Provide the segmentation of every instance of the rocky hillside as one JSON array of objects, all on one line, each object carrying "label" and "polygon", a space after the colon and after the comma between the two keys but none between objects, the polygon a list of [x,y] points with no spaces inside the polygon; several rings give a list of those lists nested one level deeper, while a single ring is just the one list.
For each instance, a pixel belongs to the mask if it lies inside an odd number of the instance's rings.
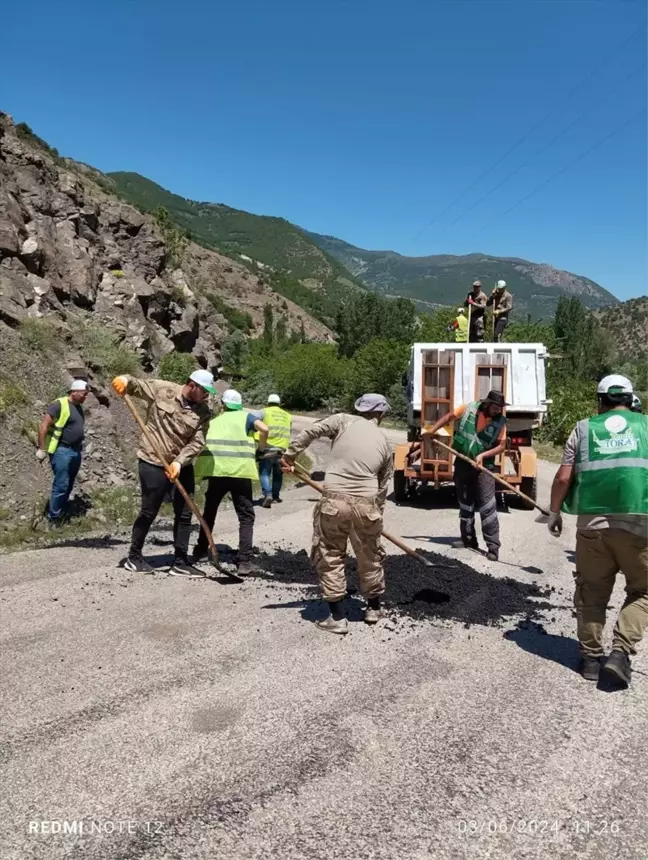
[{"label": "rocky hillside", "polygon": [[609,307],[605,307],[595,311],[595,315],[603,328],[611,337],[617,354],[627,360],[648,359],[648,297],[638,297]]},{"label": "rocky hillside", "polygon": [[357,289],[359,285],[344,266],[315,243],[304,231],[282,218],[254,215],[220,203],[199,202],[186,199],[167,190],[137,173],[113,172],[104,177],[121,197],[145,212],[153,212],[159,207],[164,207],[170,214],[173,220],[203,246],[243,261],[253,269],[264,271],[278,289],[282,291],[282,282],[274,279],[272,275],[282,271],[303,288],[299,297],[309,305],[307,291],[319,292],[328,302],[319,307],[325,317],[335,318],[335,308],[350,290]]},{"label": "rocky hillside", "polygon": [[423,310],[437,306],[454,304],[463,299],[473,280],[480,279],[488,293],[498,279],[504,279],[514,295],[517,311],[523,316],[529,313],[535,318],[547,318],[553,315],[558,298],[562,295],[577,296],[589,309],[613,304],[616,300],[613,295],[589,279],[545,265],[514,258],[499,258],[483,254],[473,254],[462,256],[441,255],[425,257],[406,257],[391,251],[369,251],[358,248],[334,237],[308,233],[310,237],[324,250],[339,260],[351,273],[368,287],[383,295],[392,296],[400,295],[417,301]]},{"label": "rocky hillside", "polygon": [[[29,531],[32,518],[41,511],[51,479],[48,467],[39,467],[34,457],[35,429],[47,404],[65,392],[70,376],[87,376],[92,393],[87,402],[88,442],[79,485],[97,517],[105,516],[99,503],[124,508],[132,485],[137,433],[121,402],[112,396],[107,382],[114,374],[154,372],[163,358],[172,353],[191,353],[196,364],[215,371],[219,367],[221,346],[234,330],[250,334],[262,332],[264,307],[272,306],[275,320],[285,317],[286,329],[323,342],[332,339],[331,330],[273,289],[262,273],[252,272],[244,263],[186,241],[172,224],[156,221],[115,196],[96,170],[63,158],[23,125],[15,125],[9,116],[0,113],[0,447],[4,455],[0,479],[0,547],[14,539],[16,523]],[[114,510],[107,517],[112,522],[119,518]]]}]

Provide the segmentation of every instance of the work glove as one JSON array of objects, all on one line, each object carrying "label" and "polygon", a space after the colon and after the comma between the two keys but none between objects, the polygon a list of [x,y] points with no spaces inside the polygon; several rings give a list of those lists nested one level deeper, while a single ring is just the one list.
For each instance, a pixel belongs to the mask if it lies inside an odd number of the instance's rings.
[{"label": "work glove", "polygon": [[165,473],[169,480],[174,481],[178,478],[181,468],[181,464],[175,461],[170,464],[168,469],[165,469]]},{"label": "work glove", "polygon": [[115,392],[121,397],[127,392],[128,378],[125,376],[116,376],[112,381],[112,386]]},{"label": "work glove", "polygon": [[554,537],[558,537],[561,535],[563,526],[562,516],[560,511],[557,512],[551,511],[547,525],[549,531]]},{"label": "work glove", "polygon": [[38,448],[35,454],[36,457],[39,462],[43,462],[47,457],[47,453],[44,449]]}]

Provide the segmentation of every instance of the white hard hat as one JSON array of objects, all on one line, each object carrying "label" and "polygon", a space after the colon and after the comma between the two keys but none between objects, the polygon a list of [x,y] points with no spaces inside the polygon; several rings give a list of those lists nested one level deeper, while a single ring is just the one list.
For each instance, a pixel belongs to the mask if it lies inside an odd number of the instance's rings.
[{"label": "white hard hat", "polygon": [[464,313],[465,311],[466,310],[462,307],[460,307],[457,309],[457,313]]},{"label": "white hard hat", "polygon": [[217,393],[213,386],[214,384],[214,378],[212,373],[203,369],[197,369],[191,373],[189,379],[211,394],[215,394]]},{"label": "white hard hat", "polygon": [[597,391],[598,395],[609,394],[633,394],[633,386],[630,380],[624,376],[617,374],[611,374],[603,378],[598,384]]},{"label": "white hard hat", "polygon": [[497,283],[497,288],[500,289],[506,288],[506,282],[503,280],[499,280]]},{"label": "white hard hat", "polygon": [[242,409],[242,397],[240,393],[233,389],[228,389],[222,394],[221,399],[224,404],[231,409],[236,410]]},{"label": "white hard hat", "polygon": [[273,393],[268,396],[267,404],[272,404],[279,405],[281,402],[280,396],[277,394]]},{"label": "white hard hat", "polygon": [[71,383],[69,388],[69,392],[87,391],[89,387],[87,381],[82,379],[74,379]]}]

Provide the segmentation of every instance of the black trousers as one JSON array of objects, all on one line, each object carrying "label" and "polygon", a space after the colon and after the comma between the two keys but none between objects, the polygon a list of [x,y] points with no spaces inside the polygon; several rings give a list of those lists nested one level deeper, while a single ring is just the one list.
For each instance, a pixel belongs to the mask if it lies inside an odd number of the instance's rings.
[{"label": "black trousers", "polygon": [[501,545],[499,534],[499,525],[496,502],[495,481],[491,474],[479,471],[458,458],[455,460],[454,475],[455,488],[460,509],[460,530],[462,539],[467,543],[476,539],[475,522],[475,509],[480,513],[483,536],[488,548],[498,550]]},{"label": "black trousers", "polygon": [[494,330],[494,341],[497,343],[501,342],[502,337],[506,327],[508,326],[509,320],[508,316],[500,316],[496,318]]},{"label": "black trousers", "polygon": [[[139,474],[141,489],[141,509],[133,527],[131,546],[129,554],[130,558],[141,558],[143,546],[149,530],[158,513],[160,508],[173,484],[166,476],[162,468],[139,459]],[[175,489],[173,496],[174,520],[173,532],[175,556],[177,560],[187,560],[191,525],[191,511],[180,493]],[[179,480],[190,495],[194,493],[195,483],[193,466],[189,465],[180,470]]]},{"label": "black trousers", "polygon": [[[253,499],[252,480],[244,478],[214,477],[208,479],[208,485],[203,516],[209,529],[213,530],[219,506],[225,496],[229,491],[239,522],[239,563],[249,561],[252,553],[253,543],[253,530],[255,518]],[[207,539],[203,530],[201,530],[196,547],[199,552],[203,553],[208,551]]]}]

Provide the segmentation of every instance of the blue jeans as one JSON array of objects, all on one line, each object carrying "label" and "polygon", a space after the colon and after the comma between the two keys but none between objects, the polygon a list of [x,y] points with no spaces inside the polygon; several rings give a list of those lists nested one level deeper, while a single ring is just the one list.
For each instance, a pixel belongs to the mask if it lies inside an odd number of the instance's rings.
[{"label": "blue jeans", "polygon": [[48,516],[50,520],[57,520],[62,516],[75,482],[81,463],[81,451],[59,445],[54,454],[50,456],[50,462],[54,475],[54,479],[51,492]]},{"label": "blue jeans", "polygon": [[274,500],[279,499],[283,481],[283,474],[279,463],[280,457],[272,458],[259,461],[259,476],[261,485],[262,493],[264,497],[271,495]]}]

